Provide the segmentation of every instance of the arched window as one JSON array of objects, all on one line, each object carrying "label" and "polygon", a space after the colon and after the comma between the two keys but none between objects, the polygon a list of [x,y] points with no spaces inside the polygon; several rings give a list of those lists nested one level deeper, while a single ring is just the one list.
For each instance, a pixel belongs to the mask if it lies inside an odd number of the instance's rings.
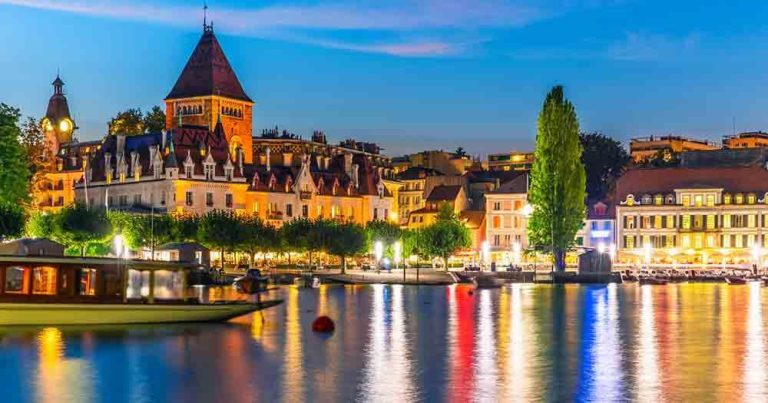
[{"label": "arched window", "polygon": [[732,198],[731,194],[724,194],[723,197],[723,204],[730,205],[732,202]]},{"label": "arched window", "polygon": [[740,193],[737,193],[734,198],[735,205],[736,204],[743,204],[744,202],[744,195]]},{"label": "arched window", "polygon": [[625,203],[628,206],[634,206],[635,202],[634,197],[632,194],[628,194],[630,195],[627,195]]},{"label": "arched window", "polygon": [[756,195],[753,193],[751,193],[747,195],[747,204],[755,204],[756,200]]},{"label": "arched window", "polygon": [[673,194],[668,194],[666,197],[666,204],[671,205],[675,204],[675,198]]},{"label": "arched window", "polygon": [[645,205],[649,205],[652,203],[652,199],[651,195],[647,194],[646,194],[642,196],[642,199],[641,204]]}]

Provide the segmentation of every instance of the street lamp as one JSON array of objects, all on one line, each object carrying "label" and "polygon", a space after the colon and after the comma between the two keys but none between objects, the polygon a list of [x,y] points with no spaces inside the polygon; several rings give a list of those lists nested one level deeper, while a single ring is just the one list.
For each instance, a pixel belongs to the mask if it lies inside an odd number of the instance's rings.
[{"label": "street lamp", "polygon": [[116,256],[119,258],[123,257],[123,256],[125,252],[125,243],[124,238],[121,234],[117,234],[114,238],[113,240],[115,251]]},{"label": "street lamp", "polygon": [[616,256],[616,245],[613,243],[612,242],[609,246],[609,255],[612,262],[615,260]]},{"label": "street lamp", "polygon": [[393,245],[394,258],[394,262],[396,266],[396,269],[399,268],[399,264],[401,261],[402,245],[400,241],[396,241]]},{"label": "street lamp", "polygon": [[598,242],[597,250],[599,254],[604,254],[606,251],[606,246],[604,242],[600,242],[599,244]]}]

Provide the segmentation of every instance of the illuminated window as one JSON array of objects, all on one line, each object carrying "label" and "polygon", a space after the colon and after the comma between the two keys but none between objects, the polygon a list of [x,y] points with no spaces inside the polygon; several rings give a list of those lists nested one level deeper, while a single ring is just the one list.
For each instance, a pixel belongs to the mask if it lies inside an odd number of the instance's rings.
[{"label": "illuminated window", "polygon": [[500,228],[501,224],[501,218],[498,216],[494,216],[493,219],[493,228]]},{"label": "illuminated window", "polygon": [[80,283],[79,294],[86,296],[92,296],[96,295],[96,270],[89,268],[82,268],[80,271]]},{"label": "illuminated window", "polygon": [[27,288],[25,281],[25,272],[24,268],[20,267],[9,267],[6,269],[5,280],[5,293],[26,293]]},{"label": "illuminated window", "polygon": [[727,214],[722,216],[722,227],[725,228],[730,228],[731,226],[731,215],[729,214]]},{"label": "illuminated window", "polygon": [[715,196],[710,194],[706,196],[706,205],[709,207],[713,207],[715,204]]},{"label": "illuminated window", "polygon": [[635,204],[634,197],[634,196],[630,194],[630,195],[627,196],[625,204],[628,206],[632,206]]},{"label": "illuminated window", "polygon": [[701,195],[695,195],[694,200],[694,205],[697,207],[701,207],[703,204],[703,196]]},{"label": "illuminated window", "polygon": [[715,227],[715,215],[711,214],[706,216],[706,228],[709,229],[714,229]]},{"label": "illuminated window", "polygon": [[671,236],[666,236],[666,242],[665,247],[668,248],[672,248],[675,246],[674,243],[674,236],[673,236],[669,235]]},{"label": "illuminated window", "polygon": [[747,197],[747,203],[750,204],[755,204],[756,200],[756,196],[753,194],[748,194]]},{"label": "illuminated window", "polygon": [[735,199],[734,197],[735,203],[736,204],[743,204],[744,200],[744,198],[743,194],[736,194]]},{"label": "illuminated window", "polygon": [[729,248],[731,245],[730,239],[730,235],[724,235],[722,238],[722,247],[725,248]]},{"label": "illuminated window", "polygon": [[664,201],[664,199],[662,195],[655,195],[654,198],[654,204],[657,205],[662,205]]},{"label": "illuminated window", "polygon": [[625,236],[624,242],[625,244],[625,248],[629,249],[633,249],[635,248],[634,241],[634,236]]},{"label": "illuminated window", "polygon": [[756,225],[756,216],[751,214],[749,215],[747,215],[747,227],[752,228],[754,228]]},{"label": "illuminated window", "polygon": [[742,237],[737,235],[735,238],[735,245],[733,245],[737,248],[742,248],[743,246],[743,239]]},{"label": "illuminated window", "polygon": [[662,217],[664,216],[656,215],[658,216],[654,216],[654,225],[653,227],[657,229],[663,228],[662,221]]},{"label": "illuminated window", "polygon": [[690,206],[691,204],[691,199],[690,195],[683,195],[683,203],[681,203],[685,206]]},{"label": "illuminated window", "polygon": [[53,267],[36,267],[33,269],[32,294],[51,295],[56,295],[56,269]]},{"label": "illuminated window", "polygon": [[683,215],[682,218],[682,229],[690,229],[691,225],[691,219],[690,215]]},{"label": "illuminated window", "polygon": [[714,235],[707,235],[706,239],[706,243],[708,248],[712,248],[715,247],[715,242]]},{"label": "illuminated window", "polygon": [[732,202],[732,196],[729,194],[725,194],[723,197],[723,204],[731,204]]},{"label": "illuminated window", "polygon": [[667,215],[666,224],[666,228],[670,229],[674,228],[674,224],[675,216],[670,216],[672,215],[668,216]]},{"label": "illuminated window", "polygon": [[686,234],[685,233],[682,237],[682,247],[685,248],[690,248],[691,243],[690,239],[690,235]]}]

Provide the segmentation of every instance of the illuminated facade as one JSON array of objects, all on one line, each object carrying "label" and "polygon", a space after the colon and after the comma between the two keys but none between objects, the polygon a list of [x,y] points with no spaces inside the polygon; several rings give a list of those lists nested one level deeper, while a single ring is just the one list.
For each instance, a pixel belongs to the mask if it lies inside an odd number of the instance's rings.
[{"label": "illuminated facade", "polygon": [[768,147],[768,134],[761,131],[756,132],[751,132],[741,133],[729,136],[725,136],[723,139],[723,147],[728,149],[751,148]]},{"label": "illuminated facade", "polygon": [[668,151],[674,153],[679,153],[687,151],[697,151],[716,150],[720,148],[719,145],[708,141],[692,139],[679,136],[668,135],[666,136],[653,136],[642,138],[634,138],[630,140],[630,155],[634,162],[643,162],[655,157],[661,152]]},{"label": "illuminated facade", "polygon": [[616,184],[616,226],[619,261],[631,263],[681,263],[701,264],[740,263],[762,263],[762,248],[766,245],[768,229],[768,172],[762,165],[734,167],[644,169],[627,171]]},{"label": "illuminated facade", "polygon": [[509,262],[515,259],[513,255],[528,247],[527,230],[528,217],[530,213],[527,200],[528,180],[527,175],[520,175],[514,179],[501,185],[497,190],[485,194],[486,230],[486,239],[489,244],[490,260],[498,262]]},{"label": "illuminated facade", "polygon": [[88,158],[83,179],[75,186],[76,198],[90,205],[141,212],[157,211],[178,214],[202,214],[214,210],[225,210],[256,215],[276,226],[299,217],[322,218],[361,223],[396,218],[396,206],[393,194],[399,187],[397,181],[389,180],[388,160],[380,155],[350,147],[334,147],[296,139],[256,138],[256,146],[251,132],[252,102],[242,88],[217,41],[211,27],[206,27],[202,37],[176,83],[166,99],[167,131],[133,136],[116,134],[105,137],[96,153]]},{"label": "illuminated facade", "polygon": [[460,185],[438,185],[431,190],[425,202],[425,207],[411,212],[409,216],[407,227],[410,229],[416,229],[425,227],[435,222],[441,208],[445,205],[449,205],[458,217],[462,211],[468,210],[469,204],[464,187]]},{"label": "illuminated facade", "polygon": [[534,153],[518,152],[513,152],[509,153],[488,154],[488,169],[492,171],[506,171],[529,170],[531,169],[534,161]]}]

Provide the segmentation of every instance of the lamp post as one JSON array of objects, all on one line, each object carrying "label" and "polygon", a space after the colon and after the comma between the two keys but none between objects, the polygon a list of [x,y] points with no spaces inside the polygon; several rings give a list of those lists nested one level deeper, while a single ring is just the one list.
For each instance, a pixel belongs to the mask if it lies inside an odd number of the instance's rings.
[{"label": "lamp post", "polygon": [[381,260],[383,256],[383,245],[382,241],[376,241],[374,244],[374,253],[377,266],[380,270],[380,266]]},{"label": "lamp post", "polygon": [[481,248],[482,254],[482,259],[483,263],[487,266],[489,264],[490,260],[490,246],[488,241],[483,241]]}]

